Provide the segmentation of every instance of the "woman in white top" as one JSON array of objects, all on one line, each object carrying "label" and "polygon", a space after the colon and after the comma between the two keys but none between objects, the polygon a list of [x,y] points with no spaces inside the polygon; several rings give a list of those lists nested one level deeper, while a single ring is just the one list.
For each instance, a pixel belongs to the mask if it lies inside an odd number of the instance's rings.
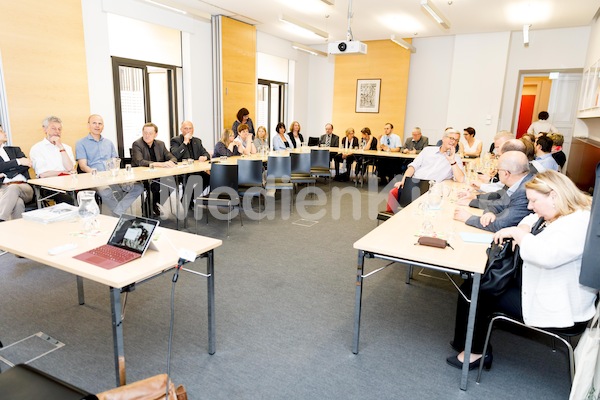
[{"label": "woman in white top", "polygon": [[[595,313],[595,302],[597,290],[579,284],[582,255],[590,217],[591,197],[578,190],[569,177],[550,170],[539,174],[525,184],[529,207],[536,215],[526,217],[518,226],[505,228],[495,233],[494,240],[497,244],[510,237],[520,248],[520,255],[523,261],[520,279],[515,279],[505,292],[495,297],[480,291],[474,332],[470,368],[478,368],[482,355],[482,351],[490,314],[497,311],[522,319],[526,324],[542,328],[549,327],[564,328],[588,321]],[[464,357],[463,348],[467,323],[468,305],[464,300],[458,300],[455,333],[452,346],[461,353],[446,360],[451,365],[461,368]],[[532,226],[536,216],[543,220],[540,228],[532,235]],[[484,357],[484,367],[491,367],[492,355],[490,351]]]},{"label": "woman in white top", "polygon": [[290,132],[287,134],[290,139],[291,144],[293,148],[299,148],[301,147],[303,142],[304,142],[302,134],[300,133],[301,127],[298,121],[293,121],[290,127]]},{"label": "woman in white top", "polygon": [[476,133],[475,129],[471,127],[464,128],[463,139],[459,144],[459,153],[463,154],[463,156],[475,158],[480,157],[482,150],[482,144],[481,140],[475,138]]}]

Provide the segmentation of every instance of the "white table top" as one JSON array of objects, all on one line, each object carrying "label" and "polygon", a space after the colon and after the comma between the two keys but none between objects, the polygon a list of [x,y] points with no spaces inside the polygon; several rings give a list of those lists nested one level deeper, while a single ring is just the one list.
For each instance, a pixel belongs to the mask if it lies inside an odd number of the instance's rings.
[{"label": "white table top", "polygon": [[117,176],[113,177],[110,171],[98,171],[96,177],[89,173],[84,173],[71,176],[60,176],[44,178],[29,179],[28,183],[35,185],[66,191],[83,190],[100,186],[129,183],[146,180],[210,170],[210,163],[206,162],[195,161],[193,165],[189,165],[179,164],[175,167],[169,168],[160,168],[138,167],[132,168],[132,173],[128,175],[124,169],[120,169]]},{"label": "white table top", "polygon": [[[449,197],[444,199],[440,210],[428,211],[428,219],[432,224],[435,232],[447,240],[454,249],[448,247],[444,249],[416,245],[425,217],[419,208],[419,204],[426,199],[427,193],[354,243],[353,247],[358,250],[362,250],[392,257],[470,272],[483,273],[487,259],[486,250],[489,244],[471,243],[464,242],[460,237],[459,232],[467,232],[481,234],[490,233],[470,226],[464,223],[453,219],[453,212],[457,205],[451,202]],[[453,187],[452,197],[456,195],[461,184],[447,181],[443,184]],[[481,214],[481,210],[469,209],[473,212]]]},{"label": "white table top", "polygon": [[[143,257],[109,270],[72,258],[74,256],[107,243],[108,239],[119,219],[99,214],[100,232],[97,236],[86,237],[78,234],[82,229],[82,222],[77,218],[72,221],[57,222],[48,224],[42,224],[22,219],[13,220],[0,223],[0,249],[28,258],[53,267],[115,288],[120,288],[154,275],[165,269],[175,265],[179,259],[178,251],[174,246],[184,246],[199,255],[222,245],[221,240],[211,238],[159,227],[155,233],[154,244],[160,251],[148,249]],[[48,255],[48,250],[68,243],[75,243],[79,247],[54,256]]]}]

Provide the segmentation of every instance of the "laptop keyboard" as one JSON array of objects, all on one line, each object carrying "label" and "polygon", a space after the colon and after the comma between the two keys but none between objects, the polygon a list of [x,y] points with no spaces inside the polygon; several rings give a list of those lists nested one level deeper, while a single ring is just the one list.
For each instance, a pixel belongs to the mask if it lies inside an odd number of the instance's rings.
[{"label": "laptop keyboard", "polygon": [[117,262],[124,263],[133,259],[137,258],[139,255],[135,253],[113,246],[107,244],[91,250],[90,249],[89,253],[103,258],[112,260]]}]

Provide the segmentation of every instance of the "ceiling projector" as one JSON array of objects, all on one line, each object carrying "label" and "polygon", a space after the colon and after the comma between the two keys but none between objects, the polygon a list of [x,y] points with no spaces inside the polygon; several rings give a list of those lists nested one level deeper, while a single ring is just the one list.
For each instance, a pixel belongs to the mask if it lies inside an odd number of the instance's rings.
[{"label": "ceiling projector", "polygon": [[328,44],[328,53],[335,55],[358,54],[367,54],[367,45],[359,41],[341,41],[339,42],[333,42]]}]

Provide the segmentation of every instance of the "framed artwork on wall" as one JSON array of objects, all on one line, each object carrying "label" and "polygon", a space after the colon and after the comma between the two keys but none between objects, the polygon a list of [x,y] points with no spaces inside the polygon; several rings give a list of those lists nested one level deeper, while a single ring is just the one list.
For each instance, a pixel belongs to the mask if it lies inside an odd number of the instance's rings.
[{"label": "framed artwork on wall", "polygon": [[379,107],[381,83],[381,79],[357,79],[356,102],[356,113],[379,113]]}]

